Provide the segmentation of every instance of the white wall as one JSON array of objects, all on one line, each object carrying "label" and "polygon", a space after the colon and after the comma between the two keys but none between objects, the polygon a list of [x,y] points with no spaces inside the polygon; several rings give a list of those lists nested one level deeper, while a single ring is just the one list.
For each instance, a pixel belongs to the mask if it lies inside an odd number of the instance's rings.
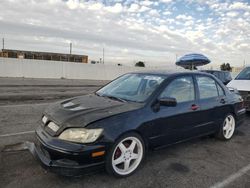
[{"label": "white wall", "polygon": [[148,68],[131,67],[121,66],[117,66],[98,64],[92,65],[94,64],[89,64],[66,62],[51,61],[39,60],[20,59],[8,58],[0,58],[0,77],[16,77],[39,78],[58,78],[77,79],[81,79],[104,80],[111,80],[119,76],[128,72],[138,71],[148,69]]}]

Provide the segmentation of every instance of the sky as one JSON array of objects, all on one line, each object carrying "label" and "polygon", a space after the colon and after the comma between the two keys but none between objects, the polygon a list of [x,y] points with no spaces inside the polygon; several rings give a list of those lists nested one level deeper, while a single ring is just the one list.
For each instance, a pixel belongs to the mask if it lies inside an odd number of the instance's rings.
[{"label": "sky", "polygon": [[176,59],[187,53],[201,53],[209,57],[214,65],[218,65],[225,62],[229,63],[233,66],[242,66],[244,62],[250,65],[250,0],[158,0],[160,1],[146,0],[141,1],[137,0],[104,0],[90,1],[82,0],[0,0],[0,37],[5,39],[5,48],[12,49],[55,52],[62,53],[69,53],[69,44],[73,43],[73,54],[84,54],[88,55],[90,60],[99,60],[102,56],[104,47],[105,61],[106,64],[121,64],[130,66],[139,61],[144,61],[147,66],[158,66],[173,65]]}]

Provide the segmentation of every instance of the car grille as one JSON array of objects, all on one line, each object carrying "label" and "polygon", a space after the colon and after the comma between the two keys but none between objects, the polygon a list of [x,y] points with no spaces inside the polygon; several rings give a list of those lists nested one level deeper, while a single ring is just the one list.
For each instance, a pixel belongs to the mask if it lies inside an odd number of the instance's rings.
[{"label": "car grille", "polygon": [[244,104],[246,109],[250,109],[250,92],[246,91],[239,91],[239,92],[242,97],[244,101]]}]

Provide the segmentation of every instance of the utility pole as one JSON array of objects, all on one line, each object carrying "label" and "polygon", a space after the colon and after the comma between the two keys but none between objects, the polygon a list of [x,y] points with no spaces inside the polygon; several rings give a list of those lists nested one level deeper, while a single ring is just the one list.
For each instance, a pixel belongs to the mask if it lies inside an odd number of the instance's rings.
[{"label": "utility pole", "polygon": [[2,45],[3,47],[2,46],[3,51],[5,47],[4,44],[5,46],[4,39],[5,38],[2,38]]},{"label": "utility pole", "polygon": [[72,43],[70,43],[70,56],[72,53]]},{"label": "utility pole", "polygon": [[103,61],[102,59],[104,65],[104,47],[103,49]]}]

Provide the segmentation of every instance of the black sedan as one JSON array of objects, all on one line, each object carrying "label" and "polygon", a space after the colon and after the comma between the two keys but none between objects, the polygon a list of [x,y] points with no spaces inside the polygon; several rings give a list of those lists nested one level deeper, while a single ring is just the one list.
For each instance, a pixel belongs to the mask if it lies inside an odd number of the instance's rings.
[{"label": "black sedan", "polygon": [[141,72],[126,74],[116,79],[92,94],[73,98],[52,105],[44,112],[39,125],[36,131],[37,139],[37,143],[28,143],[28,147],[32,154],[36,156],[44,167],[58,173],[66,175],[76,175],[99,169],[105,167],[108,173],[112,174],[119,177],[124,177],[130,175],[136,171],[144,159],[147,150],[152,149],[159,149],[169,145],[190,139],[206,135],[214,135],[223,140],[229,140],[233,135],[236,127],[244,121],[245,110],[241,96],[231,92],[226,88],[220,80],[210,74],[198,72],[167,72],[153,71],[151,72]]}]

